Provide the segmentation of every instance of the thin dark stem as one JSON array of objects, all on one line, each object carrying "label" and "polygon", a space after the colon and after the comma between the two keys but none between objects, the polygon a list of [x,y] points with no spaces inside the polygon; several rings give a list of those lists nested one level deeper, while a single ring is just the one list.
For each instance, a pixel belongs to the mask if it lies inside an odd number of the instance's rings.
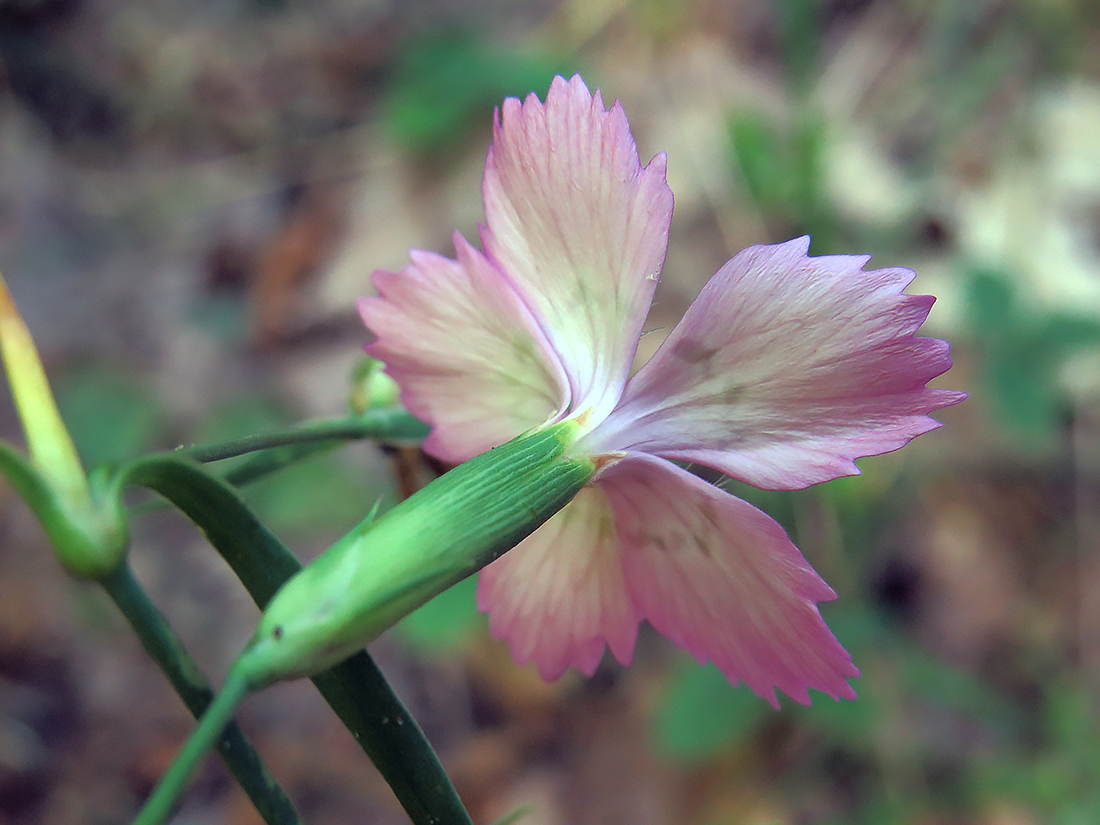
[{"label": "thin dark stem", "polygon": [[241,487],[284,469],[304,459],[333,451],[345,443],[344,441],[327,440],[315,442],[306,442],[273,448],[252,454],[237,465],[229,469],[223,477],[226,482],[236,487]]},{"label": "thin dark stem", "polygon": [[172,454],[203,463],[217,461],[267,449],[316,442],[357,440],[371,438],[401,440],[419,440],[427,435],[428,427],[402,408],[384,408],[368,411],[361,416],[323,420],[272,433],[260,434],[217,444],[180,447]]},{"label": "thin dark stem", "polygon": [[[196,719],[202,716],[214,697],[211,687],[190,655],[180,642],[163,616],[134,577],[128,564],[124,563],[101,582],[132,626],[147,651],[169,680],[173,688]],[[236,724],[232,723],[226,727],[216,744],[217,750],[266,823],[270,825],[300,825],[301,820],[288,796],[260,759],[257,753]]]}]

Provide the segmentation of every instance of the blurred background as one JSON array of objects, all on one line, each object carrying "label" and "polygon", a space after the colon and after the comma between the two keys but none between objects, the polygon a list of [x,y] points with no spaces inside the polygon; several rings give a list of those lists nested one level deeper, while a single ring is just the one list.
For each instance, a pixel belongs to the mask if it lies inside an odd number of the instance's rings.
[{"label": "blurred background", "polygon": [[[1100,11],[1095,0],[422,0],[231,0],[180,4],[166,0],[0,0],[0,266],[41,348],[65,415],[89,465],[183,443],[233,437],[346,410],[350,375],[367,337],[353,311],[373,269],[402,267],[410,246],[450,253],[452,227],[471,237],[482,214],[479,185],[494,105],[508,94],[545,93],[553,74],[577,72],[627,109],[643,159],[665,150],[676,206],[667,265],[648,327],[670,329],[705,280],[740,247],[811,233],[814,253],[873,253],[873,266],[905,265],[919,272],[914,290],[940,297],[924,330],[953,342],[956,367],[937,384],[971,392],[969,402],[938,415],[946,426],[893,455],[862,460],[863,475],[792,494],[734,489],[778,518],[840,597],[822,612],[863,671],[857,701],[771,708],[644,629],[631,669],[606,661],[591,680],[572,673],[552,685],[514,664],[474,610],[471,582],[446,593],[372,646],[373,652],[432,739],[479,823],[530,802],[526,825],[1073,825],[1100,822]],[[192,723],[104,594],[62,572],[24,505],[0,487],[0,824],[124,822],[170,760]],[[371,765],[306,682],[270,689],[246,703],[240,719],[311,824],[406,822]],[[215,681],[247,639],[257,613],[233,577],[181,516],[158,511],[135,522],[134,567]],[[357,444],[251,486],[248,497],[270,526],[305,560],[353,525],[381,493],[393,500],[398,468],[431,478],[417,456]],[[189,793],[179,823],[254,823],[260,820],[214,759]],[[13,409],[0,405],[0,436],[20,441]]]}]

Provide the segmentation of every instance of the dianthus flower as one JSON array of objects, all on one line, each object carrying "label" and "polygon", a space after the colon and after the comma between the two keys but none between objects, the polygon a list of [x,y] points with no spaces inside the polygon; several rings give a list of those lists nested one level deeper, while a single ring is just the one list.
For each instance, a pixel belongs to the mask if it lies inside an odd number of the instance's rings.
[{"label": "dianthus flower", "polygon": [[361,299],[360,314],[377,339],[367,347],[400,385],[405,405],[433,428],[423,447],[441,460],[458,463],[527,431],[572,418],[582,426],[572,454],[594,457],[600,468],[589,485],[539,529],[480,573],[478,600],[496,637],[506,638],[518,663],[533,663],[548,680],[572,666],[591,675],[607,647],[622,664],[630,663],[642,619],[674,642],[776,704],[775,687],[806,704],[810,687],[837,698],[856,696],[847,680],[860,674],[821,618],[816,603],[835,598],[773,518],[672,462],[696,462],[763,489],[791,490],[858,472],[854,458],[891,451],[938,425],[927,413],[963,400],[964,394],[925,386],[951,366],[946,342],[915,336],[935,299],[902,292],[914,274],[903,268],[863,271],[867,256],[808,257],[808,238],[742,250],[714,275],[652,358],[631,377],[631,365],[664,260],[673,205],[662,153],[643,168],[621,105],[609,109],[578,77],[554,79],[545,101],[506,99],[497,114],[482,185],[486,222],[480,229],[481,252],[455,232],[456,260],[415,249],[403,271],[373,273],[378,296]]}]

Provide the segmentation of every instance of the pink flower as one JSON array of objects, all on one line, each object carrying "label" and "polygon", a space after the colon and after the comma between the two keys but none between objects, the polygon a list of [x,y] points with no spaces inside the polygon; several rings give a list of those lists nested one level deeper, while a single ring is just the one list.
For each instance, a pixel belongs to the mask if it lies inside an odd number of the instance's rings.
[{"label": "pink flower", "polygon": [[534,662],[547,680],[573,666],[591,675],[607,647],[622,664],[630,663],[641,619],[704,662],[711,659],[734,684],[741,680],[777,706],[775,687],[806,704],[810,687],[836,697],[855,698],[847,679],[860,674],[821,618],[816,602],[835,598],[774,519],[668,460],[696,462],[762,488],[791,490],[858,472],[854,458],[891,451],[939,425],[928,413],[963,400],[964,394],[925,386],[951,366],[945,341],[914,337],[935,299],[902,293],[914,274],[902,268],[863,271],[867,256],[807,257],[808,238],[743,250],[716,273],[651,360],[631,377],[629,371],[663,263],[673,205],[662,153],[642,168],[623,108],[617,102],[610,110],[576,77],[554,79],[545,100],[508,98],[497,115],[482,186],[487,224],[479,229],[483,253],[455,233],[456,260],[417,250],[403,271],[374,273],[378,296],[361,300],[361,316],[378,338],[367,350],[386,363],[409,410],[434,427],[424,448],[445,461],[460,462],[528,430],[571,418],[585,428],[572,450],[605,461],[591,484],[543,527],[481,572],[478,602],[519,663]]}]

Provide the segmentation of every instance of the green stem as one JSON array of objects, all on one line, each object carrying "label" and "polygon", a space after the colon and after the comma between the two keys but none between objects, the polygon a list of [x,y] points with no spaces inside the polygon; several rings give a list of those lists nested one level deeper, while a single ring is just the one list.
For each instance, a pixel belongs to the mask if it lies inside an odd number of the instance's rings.
[{"label": "green stem", "polygon": [[[135,631],[146,650],[165,675],[190,712],[199,719],[214,698],[214,693],[196,664],[135,578],[125,562],[101,582]],[[237,725],[233,723],[226,727],[215,747],[266,823],[270,825],[299,825],[301,820],[287,794],[270,773]]]},{"label": "green stem", "polygon": [[[473,825],[470,817],[426,737],[390,687],[383,674],[364,650],[313,679],[315,685],[378,769],[415,825]],[[282,584],[302,568],[296,558],[257,518],[229,485],[192,463],[173,456],[159,456],[140,460],[123,469],[116,484],[144,486],[162,495],[202,529],[211,544],[222,555],[262,610]]]},{"label": "green stem", "polygon": [[237,708],[249,691],[249,685],[242,676],[231,671],[224,686],[211,703],[175,760],[162,777],[132,825],[161,825],[166,822],[181,794],[207,752],[223,733]]},{"label": "green stem", "polygon": [[369,410],[361,416],[349,416],[344,418],[323,420],[272,433],[255,435],[217,444],[180,447],[173,454],[191,459],[200,463],[216,461],[271,448],[315,442],[356,440],[371,438],[401,440],[421,440],[428,434],[428,427],[401,407]]},{"label": "green stem", "polygon": [[236,487],[241,487],[272,474],[308,457],[332,451],[346,442],[327,440],[316,442],[308,442],[272,448],[253,454],[239,464],[231,468],[222,476],[226,482]]}]

